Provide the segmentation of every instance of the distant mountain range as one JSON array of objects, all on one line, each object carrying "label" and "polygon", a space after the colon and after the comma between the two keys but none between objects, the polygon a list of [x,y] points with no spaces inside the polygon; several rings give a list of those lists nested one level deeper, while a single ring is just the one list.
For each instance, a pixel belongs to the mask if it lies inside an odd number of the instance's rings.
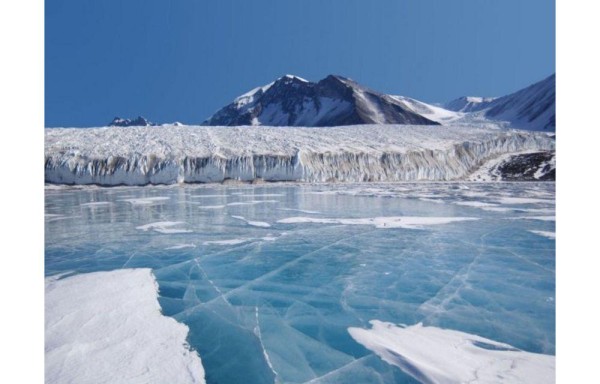
[{"label": "distant mountain range", "polygon": [[108,126],[130,127],[133,126],[155,126],[164,125],[175,126],[179,126],[184,125],[179,122],[170,123],[164,124],[159,124],[153,123],[141,116],[136,117],[138,118],[132,119],[128,119],[124,118],[116,117],[110,122]]},{"label": "distant mountain range", "polygon": [[510,126],[521,129],[555,131],[555,74],[530,86],[506,96],[494,98],[463,97],[447,103],[444,107],[450,111],[478,113],[483,117],[496,121],[507,121]]},{"label": "distant mountain range", "polygon": [[118,126],[122,127],[137,126],[147,126],[158,125],[152,123],[143,117],[141,116],[136,117],[138,118],[132,119],[126,119],[118,117],[115,117],[109,124],[109,126]]},{"label": "distant mountain range", "polygon": [[[212,126],[290,126],[323,127],[365,124],[453,125],[458,124],[464,125],[493,122],[508,128],[555,132],[555,74],[523,89],[505,96],[496,98],[464,96],[439,106],[426,103],[408,97],[383,94],[363,86],[353,80],[332,74],[315,83],[293,75],[286,75],[268,84],[254,89],[236,98],[228,105],[219,110],[201,124]],[[119,118],[113,119],[109,126],[141,126],[156,125],[141,117],[132,120]]]},{"label": "distant mountain range", "polygon": [[486,107],[491,102],[496,99],[492,97],[488,98],[481,97],[467,96],[463,96],[449,102],[444,105],[445,109],[458,112],[464,112],[466,113],[479,111]]}]

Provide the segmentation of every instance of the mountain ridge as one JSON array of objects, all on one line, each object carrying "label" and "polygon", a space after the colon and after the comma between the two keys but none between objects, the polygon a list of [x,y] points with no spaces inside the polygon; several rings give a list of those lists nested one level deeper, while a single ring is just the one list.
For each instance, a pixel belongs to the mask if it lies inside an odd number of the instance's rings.
[{"label": "mountain ridge", "polygon": [[439,125],[439,123],[415,113],[389,95],[383,94],[363,86],[351,79],[337,75],[330,75],[315,83],[293,75],[286,75],[264,86],[256,88],[238,97],[231,103],[217,111],[214,115],[204,121],[202,125],[222,125],[226,126],[247,125],[291,126],[310,126],[321,127],[366,124],[394,124]]},{"label": "mountain ridge", "polygon": [[[349,78],[338,75],[329,75],[315,83],[298,76],[287,74],[270,83],[255,88],[237,97],[206,120],[200,125],[215,126],[282,126],[325,127],[376,124],[424,125],[487,124],[508,128],[554,132],[556,127],[555,120],[555,74],[505,96],[493,97],[463,96],[443,104],[430,104],[405,96],[385,94],[364,86]],[[115,117],[109,125],[122,127],[158,125],[140,116],[135,119],[126,119]],[[179,123],[163,124],[163,126],[182,125]]]},{"label": "mountain ridge", "polygon": [[441,105],[432,105],[409,97],[385,94],[366,87],[349,78],[338,75],[330,75],[314,83],[298,76],[288,74],[239,96],[230,103],[205,120],[201,125],[242,126],[255,126],[259,125],[323,127],[349,125],[372,124],[447,125],[457,123],[496,123],[508,128],[531,130],[555,131],[555,74],[520,90],[501,97],[489,97],[463,96]]},{"label": "mountain ridge", "polygon": [[555,131],[556,127],[555,118],[555,81],[556,75],[552,74],[544,79],[504,96],[491,98],[475,97],[461,97],[444,104],[444,108],[457,112],[465,112],[479,114],[479,117],[495,121],[508,123],[508,127],[529,130]]}]

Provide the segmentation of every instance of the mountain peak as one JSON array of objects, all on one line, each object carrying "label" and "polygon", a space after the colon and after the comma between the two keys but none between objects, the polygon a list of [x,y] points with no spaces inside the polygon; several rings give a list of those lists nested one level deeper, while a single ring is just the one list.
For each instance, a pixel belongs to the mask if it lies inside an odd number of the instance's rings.
[{"label": "mountain peak", "polygon": [[337,75],[330,75],[316,83],[304,79],[294,75],[284,75],[272,83],[254,89],[236,98],[232,103],[218,111],[202,124],[209,125],[258,125],[281,126],[332,126],[366,124],[397,124],[438,125],[439,123],[430,120],[416,113],[397,100],[362,86],[349,78]]},{"label": "mountain peak", "polygon": [[136,117],[138,118],[133,119],[129,119],[117,117],[114,118],[109,125],[110,126],[118,126],[122,127],[137,126],[148,126],[155,125],[143,117],[141,116]]},{"label": "mountain peak", "polygon": [[334,82],[341,83],[346,85],[361,86],[353,80],[349,78],[339,75],[331,74],[319,81],[321,82],[332,83]]},{"label": "mountain peak", "polygon": [[278,80],[295,80],[306,83],[309,83],[309,81],[301,77],[295,75],[289,74],[287,74],[277,79]]}]

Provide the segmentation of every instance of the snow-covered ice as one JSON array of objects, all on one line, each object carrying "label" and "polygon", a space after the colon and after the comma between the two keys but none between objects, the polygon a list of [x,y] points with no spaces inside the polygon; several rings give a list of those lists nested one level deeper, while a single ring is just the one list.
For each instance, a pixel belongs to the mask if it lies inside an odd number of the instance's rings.
[{"label": "snow-covered ice", "polygon": [[355,340],[374,352],[389,364],[396,365],[422,383],[433,384],[458,383],[499,383],[546,384],[555,382],[555,356],[531,353],[519,350],[507,344],[462,332],[434,327],[425,327],[421,324],[401,328],[391,323],[371,320],[372,329],[349,328],[349,332]]},{"label": "snow-covered ice", "polygon": [[513,220],[517,220],[521,219],[526,220],[530,220],[549,221],[555,221],[557,217],[553,216],[519,216],[517,217],[513,217],[509,219]]},{"label": "snow-covered ice", "polygon": [[243,239],[236,239],[220,240],[216,240],[204,241],[203,244],[206,245],[235,245],[245,243],[250,241],[253,239],[245,239],[241,238]]},{"label": "snow-covered ice", "polygon": [[529,232],[534,233],[551,239],[555,239],[556,237],[556,233],[554,232],[548,231],[544,231],[532,230]]},{"label": "snow-covered ice", "polygon": [[[51,186],[46,187],[45,273],[50,277],[63,273],[74,275],[61,281],[97,272],[150,267],[158,285],[158,301],[163,315],[189,328],[184,339],[202,360],[207,382],[232,383],[365,383],[400,384],[416,382],[402,367],[386,362],[378,352],[356,341],[347,328],[369,331],[369,320],[408,325],[409,330],[421,322],[425,330],[444,330],[438,339],[440,350],[455,337],[473,335],[520,349],[522,355],[555,355],[555,240],[548,234],[556,232],[556,222],[537,218],[555,216],[554,183],[491,183],[422,182],[416,183],[287,183],[250,185],[190,184],[137,187]],[[484,354],[493,367],[503,363],[487,350]],[[451,366],[443,374],[452,375],[464,368]],[[82,305],[63,295],[64,305]],[[111,202],[103,206],[83,205],[97,202]],[[265,223],[271,226],[253,226],[248,222]],[[148,297],[157,298],[155,288]],[[132,204],[132,200],[152,203]],[[201,209],[218,205],[219,209]]]},{"label": "snow-covered ice", "polygon": [[167,197],[146,197],[148,198],[134,199],[124,199],[124,201],[126,201],[132,204],[133,205],[148,205],[155,204],[161,202],[165,202],[163,201],[170,199]]},{"label": "snow-covered ice", "polygon": [[488,207],[497,207],[498,205],[496,204],[484,202],[476,201],[458,201],[460,202],[456,202],[456,204],[461,205],[475,207],[483,208]]},{"label": "snow-covered ice", "polygon": [[233,218],[246,222],[247,224],[252,226],[259,227],[267,228],[271,226],[269,223],[261,221],[248,220],[242,216],[233,215],[232,218]]},{"label": "snow-covered ice", "polygon": [[[169,234],[178,233],[182,233],[193,232],[188,229],[180,228],[181,226],[187,224],[184,222],[180,222],[162,221],[143,225],[136,227],[138,229],[144,231],[152,230],[161,233]],[[178,226],[179,228],[173,228]]]},{"label": "snow-covered ice", "polygon": [[95,272],[60,278],[55,276],[46,278],[45,285],[45,383],[204,383],[204,371],[198,354],[187,347],[188,327],[167,316],[163,316],[157,299],[158,285],[149,269],[123,269],[107,272]]},{"label": "snow-covered ice", "polygon": [[228,203],[227,206],[233,206],[252,205],[268,203],[277,203],[280,201],[276,200],[253,200],[251,201],[245,201]]},{"label": "snow-covered ice", "polygon": [[188,248],[196,248],[196,245],[194,244],[180,244],[165,248],[167,250],[174,250]]}]

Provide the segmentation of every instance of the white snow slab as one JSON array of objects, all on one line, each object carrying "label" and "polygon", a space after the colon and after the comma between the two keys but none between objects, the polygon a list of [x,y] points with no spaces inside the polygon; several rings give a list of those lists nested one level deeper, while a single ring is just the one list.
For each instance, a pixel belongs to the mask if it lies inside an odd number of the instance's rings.
[{"label": "white snow slab", "polygon": [[252,200],[254,201],[234,202],[226,204],[228,206],[238,206],[253,205],[265,203],[279,203],[279,201],[277,200]]},{"label": "white snow slab", "polygon": [[497,205],[495,204],[477,201],[459,201],[461,202],[457,202],[454,204],[460,205],[474,207],[480,208],[483,207],[496,207]]},{"label": "white snow slab", "polygon": [[161,222],[156,222],[136,227],[136,229],[144,231],[153,230],[160,233],[166,234],[183,233],[188,233],[193,231],[191,230],[179,228],[172,228],[177,226],[186,225],[186,222],[179,222],[163,221]]},{"label": "white snow slab", "polygon": [[462,332],[434,327],[426,327],[421,324],[406,327],[402,327],[389,323],[376,320],[371,320],[372,329],[348,328],[349,333],[356,341],[372,351],[389,364],[396,366],[422,383],[502,383],[547,384],[555,382],[555,356],[531,353],[519,350],[509,345],[478,336]]},{"label": "white snow slab", "polygon": [[546,231],[530,230],[529,232],[545,237],[552,239],[556,239],[556,232]]},{"label": "white snow slab", "polygon": [[80,205],[83,207],[91,207],[106,206],[114,204],[111,202],[105,201],[101,201],[99,202],[94,202],[84,203]]},{"label": "white snow slab", "polygon": [[304,217],[292,217],[279,220],[276,222],[284,224],[310,223],[331,224],[354,225],[372,225],[380,229],[391,229],[395,228],[416,229],[423,229],[425,226],[447,224],[462,221],[478,220],[478,218],[468,217],[415,217],[401,216],[399,217],[387,217],[359,218],[355,219],[351,218],[326,218]]},{"label": "white snow slab", "polygon": [[509,218],[512,220],[529,220],[548,221],[556,221],[556,217],[554,216],[523,216],[519,217]]},{"label": "white snow slab", "polygon": [[499,199],[498,198],[498,202],[502,204],[517,204],[515,205],[524,204],[553,204],[556,202],[552,199],[527,198],[523,197],[503,197]]},{"label": "white snow slab", "polygon": [[189,248],[196,248],[196,245],[192,243],[188,244],[180,244],[173,246],[165,248],[167,250],[175,250]]},{"label": "white snow slab", "polygon": [[245,217],[241,216],[232,216],[232,218],[240,220],[245,222],[249,225],[259,227],[267,228],[271,226],[270,224],[266,222],[258,221],[247,220]]},{"label": "white snow slab", "polygon": [[154,204],[161,201],[169,200],[169,197],[149,197],[145,198],[125,199],[122,201],[126,201],[134,205],[149,205]]},{"label": "white snow slab", "polygon": [[204,240],[203,245],[235,245],[242,244],[253,240],[251,239],[240,238],[236,239],[218,240],[205,241]]},{"label": "white snow slab", "polygon": [[280,210],[288,211],[292,211],[304,213],[309,214],[321,214],[321,212],[316,211],[299,209],[289,208],[277,208]]},{"label": "white snow slab", "polygon": [[221,209],[227,207],[224,205],[212,205],[210,206],[201,206],[198,208],[203,209],[209,209],[214,210]]},{"label": "white snow slab", "polygon": [[46,383],[204,383],[204,370],[197,352],[189,350],[186,341],[189,327],[163,315],[157,299],[158,286],[150,269],[124,269],[107,272],[97,272],[62,278],[52,277],[45,279],[45,367]]}]

